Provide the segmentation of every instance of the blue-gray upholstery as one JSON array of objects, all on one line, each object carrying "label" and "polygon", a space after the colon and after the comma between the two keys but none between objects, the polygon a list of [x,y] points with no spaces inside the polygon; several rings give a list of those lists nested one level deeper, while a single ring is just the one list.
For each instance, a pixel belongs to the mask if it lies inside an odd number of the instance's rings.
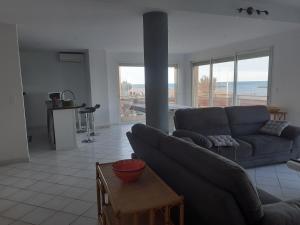
[{"label": "blue-gray upholstery", "polygon": [[[289,126],[284,129],[280,137],[261,133],[260,130],[271,118],[266,106],[231,106],[233,107],[218,108],[218,107],[194,109],[183,109],[176,111],[174,119],[176,130],[172,135],[179,137],[189,137],[192,139],[198,135],[206,136],[211,135],[226,135],[231,134],[240,144],[236,150],[237,162],[246,167],[251,167],[269,164],[284,162],[292,158],[300,157],[300,127]],[[223,156],[235,159],[234,150],[230,147],[224,147],[218,148],[214,147],[210,147],[203,142],[196,139],[195,143]],[[186,132],[190,132],[189,136]]]},{"label": "blue-gray upholstery", "polygon": [[250,144],[242,140],[236,139],[239,144],[238,148],[237,146],[236,152],[229,147],[213,147],[208,150],[210,150],[225,157],[233,159],[235,158],[235,155],[236,153],[237,159],[246,159],[254,155],[254,150]]},{"label": "blue-gray upholstery", "polygon": [[270,120],[270,115],[266,107],[264,106],[234,106],[230,107],[226,107],[225,110],[228,117],[229,122],[231,130],[233,136],[242,136],[255,133],[258,133],[259,129],[268,121]]},{"label": "blue-gray upholstery", "polygon": [[213,147],[213,143],[205,136],[201,134],[187,130],[177,130],[175,131],[174,132],[174,136],[175,136],[179,137],[184,138],[188,137],[192,139],[194,143],[195,143],[206,148],[211,148]]},{"label": "blue-gray upholstery", "polygon": [[181,130],[187,130],[199,133],[205,135],[223,135],[227,134],[230,135],[231,133],[229,126],[229,122],[224,109],[222,108],[213,107],[209,108],[204,109],[206,110],[200,109],[180,109],[176,111],[175,121],[176,129]]},{"label": "blue-gray upholstery", "polygon": [[268,154],[276,152],[290,153],[292,149],[293,143],[293,141],[285,138],[275,136],[259,134],[254,134],[252,135],[242,136],[238,138],[240,139],[251,144],[253,148],[256,155],[264,154]]},{"label": "blue-gray upholstery", "polygon": [[[171,188],[184,197],[185,209],[185,224],[188,225],[261,225],[300,225],[300,201],[284,202],[262,190],[257,190],[253,186],[244,169],[234,162],[197,145],[172,136],[168,136],[144,125],[134,125],[131,132],[127,132],[127,136],[136,156],[146,162]],[[149,144],[149,137],[156,136],[159,143],[154,146]]]}]

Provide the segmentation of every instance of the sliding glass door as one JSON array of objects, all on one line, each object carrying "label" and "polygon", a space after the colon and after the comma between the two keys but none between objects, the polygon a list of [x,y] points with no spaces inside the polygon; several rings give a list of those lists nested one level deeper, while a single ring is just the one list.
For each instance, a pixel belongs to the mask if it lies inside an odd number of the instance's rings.
[{"label": "sliding glass door", "polygon": [[238,54],[234,56],[218,59],[211,59],[211,60],[193,64],[193,105],[196,107],[206,107],[211,106],[224,107],[234,105],[268,105],[269,76],[270,56],[270,50],[265,50],[252,53]]},{"label": "sliding glass door", "polygon": [[202,64],[196,65],[193,68],[193,80],[194,78],[193,85],[193,93],[194,98],[193,101],[195,106],[198,107],[202,107],[209,106],[210,104],[209,100],[210,92],[210,84],[211,86],[210,79],[210,64],[204,64],[206,63]]},{"label": "sliding glass door", "polygon": [[[119,82],[120,104],[120,114],[121,122],[141,122],[145,121],[145,72],[143,66],[119,66]],[[170,66],[168,69],[168,96],[170,104],[176,104],[177,80],[177,66]]]},{"label": "sliding glass door", "polygon": [[233,105],[233,101],[234,81],[234,63],[233,59],[223,60],[225,61],[218,60],[214,61],[212,65],[213,70],[212,71],[212,105],[215,106],[224,107]]},{"label": "sliding glass door", "polygon": [[269,56],[263,56],[265,57],[247,58],[242,58],[238,59],[238,69],[237,86],[236,101],[236,105],[267,105],[268,89],[269,65]]}]

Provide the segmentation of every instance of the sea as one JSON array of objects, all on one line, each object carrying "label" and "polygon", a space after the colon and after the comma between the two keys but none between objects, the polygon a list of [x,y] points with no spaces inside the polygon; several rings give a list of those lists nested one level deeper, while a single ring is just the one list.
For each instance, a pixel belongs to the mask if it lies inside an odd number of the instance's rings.
[{"label": "sea", "polygon": [[[239,81],[241,82],[237,82],[237,94],[240,95],[263,96],[267,96],[268,88],[268,82],[266,81]],[[233,82],[217,82],[216,85],[216,90],[226,92],[227,90],[231,92],[232,92],[233,88]],[[133,89],[142,90],[144,90],[144,84],[132,84]],[[169,89],[173,89],[175,88],[175,84],[173,83],[169,83],[171,84],[168,84]]]},{"label": "sea", "polygon": [[[243,81],[241,82],[237,82],[237,94],[240,95],[263,96],[267,96],[268,88],[268,82],[266,81]],[[216,89],[222,91],[226,92],[227,90],[232,91],[233,89],[233,82],[217,82],[216,85]]]}]

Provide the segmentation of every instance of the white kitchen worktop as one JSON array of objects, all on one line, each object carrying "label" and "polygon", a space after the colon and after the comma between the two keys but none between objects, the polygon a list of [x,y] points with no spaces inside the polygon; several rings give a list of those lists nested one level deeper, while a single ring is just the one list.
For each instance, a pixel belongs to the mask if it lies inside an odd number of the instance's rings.
[{"label": "white kitchen worktop", "polygon": [[55,149],[58,150],[65,150],[77,148],[76,133],[76,118],[75,114],[76,112],[76,108],[67,108],[65,109],[53,110],[54,136],[55,134]]}]

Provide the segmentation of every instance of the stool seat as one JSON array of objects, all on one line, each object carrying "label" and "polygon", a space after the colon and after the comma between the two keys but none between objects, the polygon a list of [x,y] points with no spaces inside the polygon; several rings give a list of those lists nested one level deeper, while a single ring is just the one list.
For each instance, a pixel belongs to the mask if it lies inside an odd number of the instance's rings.
[{"label": "stool seat", "polygon": [[94,118],[94,114],[96,110],[100,108],[100,104],[97,104],[93,107],[86,107],[78,113],[83,114],[84,114],[86,120],[87,134],[87,139],[86,139],[81,142],[85,143],[89,143],[94,142],[94,139],[91,139],[91,136],[95,136],[95,131]]}]

